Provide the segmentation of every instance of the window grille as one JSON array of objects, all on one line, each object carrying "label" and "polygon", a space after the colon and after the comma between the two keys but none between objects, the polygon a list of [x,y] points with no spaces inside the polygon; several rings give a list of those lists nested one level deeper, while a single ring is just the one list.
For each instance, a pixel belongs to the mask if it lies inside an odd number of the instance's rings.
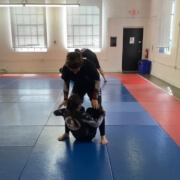
[{"label": "window grille", "polygon": [[172,42],[173,35],[172,37],[173,29],[173,25],[175,6],[175,0],[160,0],[161,4],[161,8],[162,7],[160,12],[158,24],[158,28],[157,43],[157,47],[159,48],[159,52],[162,53],[170,53]]},{"label": "window grille", "polygon": [[12,39],[13,47],[15,51],[30,52],[36,52],[47,51],[47,44],[46,23],[46,17],[45,8],[41,7],[14,7],[10,9],[11,15],[11,19]]},{"label": "window grille", "polygon": [[85,48],[98,49],[102,47],[102,8],[102,4],[101,0],[82,0],[78,3],[80,3],[80,7],[74,8],[67,8],[67,47],[70,48]]}]

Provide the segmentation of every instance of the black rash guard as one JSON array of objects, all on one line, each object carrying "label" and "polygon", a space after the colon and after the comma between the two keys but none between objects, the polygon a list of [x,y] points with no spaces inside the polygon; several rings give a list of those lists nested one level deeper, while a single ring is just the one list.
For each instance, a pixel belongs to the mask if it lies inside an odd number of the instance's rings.
[{"label": "black rash guard", "polygon": [[84,107],[82,107],[80,111],[75,111],[72,118],[71,112],[66,109],[65,108],[54,111],[54,115],[57,116],[63,116],[65,121],[65,132],[68,133],[69,133],[70,130],[71,132],[76,139],[82,141],[90,141],[95,137],[97,129],[102,123],[104,120],[105,112],[100,109],[98,110],[96,110],[92,108],[88,108],[86,112],[85,111]]},{"label": "black rash guard", "polygon": [[98,72],[94,64],[88,60],[85,60],[82,65],[80,71],[76,74],[75,75],[72,71],[71,72],[67,66],[63,66],[62,71],[61,69],[62,75],[61,77],[64,81],[64,88],[63,86],[64,94],[64,100],[68,100],[69,88],[70,81],[72,81],[74,82],[74,86],[73,87],[72,92],[78,94],[83,100],[84,95],[87,93],[91,101],[93,99],[98,99],[98,95],[100,90],[100,77]]}]

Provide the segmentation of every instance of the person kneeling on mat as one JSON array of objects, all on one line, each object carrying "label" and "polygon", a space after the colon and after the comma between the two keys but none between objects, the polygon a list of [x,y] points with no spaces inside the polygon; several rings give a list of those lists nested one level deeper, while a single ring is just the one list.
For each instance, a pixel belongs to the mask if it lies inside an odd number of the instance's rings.
[{"label": "person kneeling on mat", "polygon": [[68,137],[69,137],[69,130],[75,138],[76,139],[80,141],[90,141],[95,137],[97,129],[102,123],[104,119],[105,113],[105,112],[102,107],[98,109],[90,108],[88,108],[85,112],[85,108],[82,105],[82,99],[76,94],[72,94],[74,95],[71,95],[67,102],[67,107],[65,108],[55,110],[54,113],[55,116],[63,116],[65,121],[65,133],[58,138],[59,141],[63,140]]}]

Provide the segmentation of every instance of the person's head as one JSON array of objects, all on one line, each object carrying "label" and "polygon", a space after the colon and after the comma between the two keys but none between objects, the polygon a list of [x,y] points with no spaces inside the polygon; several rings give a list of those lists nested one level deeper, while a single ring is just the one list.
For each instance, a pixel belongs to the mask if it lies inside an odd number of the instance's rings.
[{"label": "person's head", "polygon": [[75,75],[78,71],[79,72],[84,60],[83,59],[81,53],[75,52],[69,52],[67,55],[66,61],[66,65]]},{"label": "person's head", "polygon": [[82,100],[78,94],[72,94],[69,98],[67,102],[67,109],[72,112],[77,111],[81,109]]},{"label": "person's head", "polygon": [[75,49],[74,52],[82,53],[81,52],[81,50],[79,49]]}]

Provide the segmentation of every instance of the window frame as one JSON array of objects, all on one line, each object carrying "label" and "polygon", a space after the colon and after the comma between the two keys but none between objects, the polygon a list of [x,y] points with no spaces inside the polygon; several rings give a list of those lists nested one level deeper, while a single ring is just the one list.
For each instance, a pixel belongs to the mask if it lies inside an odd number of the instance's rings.
[{"label": "window frame", "polygon": [[[14,51],[19,52],[47,52],[47,38],[46,19],[46,8],[44,7],[11,7],[10,9],[11,27],[11,31],[12,43]],[[40,42],[40,44],[33,44],[33,41],[38,42],[36,43]],[[25,22],[25,15],[29,22],[28,24],[26,20]],[[17,8],[19,8],[19,10],[23,13],[18,13],[18,9]],[[32,19],[37,23],[32,22],[31,18]],[[24,40],[24,44],[22,44],[22,39]],[[38,13],[38,10],[40,10],[40,13]],[[24,16],[19,18],[18,16]],[[42,16],[39,18],[38,20],[38,16]],[[36,32],[33,30],[35,28]],[[29,31],[27,30],[29,27]],[[17,21],[19,20],[20,22]]]},{"label": "window frame", "polygon": [[172,4],[171,15],[170,27],[169,40],[168,47],[158,47],[160,55],[161,54],[170,54],[171,52],[173,37],[173,32],[174,20],[175,10],[176,0],[172,0]]},{"label": "window frame", "polygon": [[[101,48],[102,48],[102,2],[98,2],[98,5],[92,4],[92,2],[91,1],[89,5],[86,1],[86,4],[81,3],[81,6],[76,8],[77,9],[70,8],[66,9],[67,35],[67,49],[85,48],[85,47],[90,49],[97,50]],[[83,21],[81,20],[84,19]]]}]

